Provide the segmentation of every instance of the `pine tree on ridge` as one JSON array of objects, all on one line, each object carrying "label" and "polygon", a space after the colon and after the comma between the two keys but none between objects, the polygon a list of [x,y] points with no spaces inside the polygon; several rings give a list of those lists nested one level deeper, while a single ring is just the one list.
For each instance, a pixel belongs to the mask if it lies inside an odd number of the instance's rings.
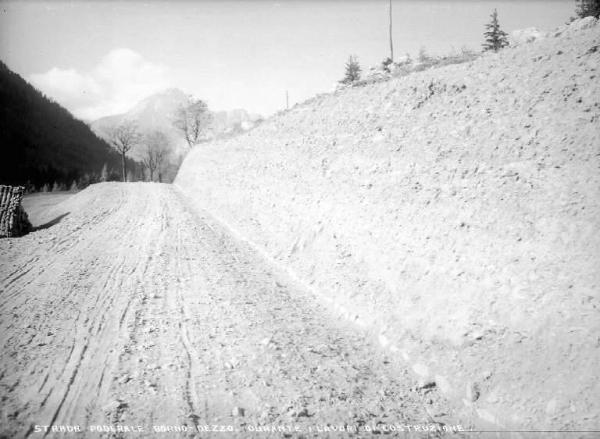
[{"label": "pine tree on ridge", "polygon": [[361,73],[361,69],[356,56],[352,55],[347,60],[345,74],[344,78],[339,82],[345,84],[350,84],[355,82],[359,80]]},{"label": "pine tree on ridge", "polygon": [[484,32],[485,40],[483,47],[484,51],[492,51],[497,52],[501,49],[509,45],[506,32],[501,29],[499,24],[497,10],[495,9],[491,16],[491,22],[486,25],[486,32]]}]

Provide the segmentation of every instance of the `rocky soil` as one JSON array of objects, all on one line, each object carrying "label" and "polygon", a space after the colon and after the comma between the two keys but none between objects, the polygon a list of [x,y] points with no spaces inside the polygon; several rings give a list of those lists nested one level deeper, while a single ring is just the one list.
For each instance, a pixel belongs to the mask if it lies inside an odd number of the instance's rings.
[{"label": "rocky soil", "polygon": [[[174,186],[148,183],[105,183],[91,187],[54,205],[41,196],[47,209],[32,216],[35,223],[54,223],[24,237],[0,241],[0,437],[341,437],[326,430],[346,426],[345,436],[364,437],[372,429],[421,429],[410,437],[439,437],[444,429],[461,424],[433,382],[417,382],[406,369],[359,330],[335,316],[294,280],[265,261],[253,248],[235,238],[206,212],[191,209]],[[44,430],[50,425],[82,429],[77,435]]]},{"label": "rocky soil", "polygon": [[175,182],[194,204],[211,212],[223,223],[349,319],[373,333],[394,359],[405,362],[417,378],[434,381],[462,415],[499,429],[600,429],[600,296],[600,27],[594,19],[585,19],[467,64],[444,67],[319,97],[273,118],[244,136],[193,150],[184,163]]}]

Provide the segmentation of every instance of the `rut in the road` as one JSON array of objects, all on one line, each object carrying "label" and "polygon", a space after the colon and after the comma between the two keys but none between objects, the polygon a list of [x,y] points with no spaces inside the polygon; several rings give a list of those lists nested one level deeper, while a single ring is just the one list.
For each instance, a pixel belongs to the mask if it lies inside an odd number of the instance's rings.
[{"label": "rut in the road", "polygon": [[4,397],[1,416],[5,433],[17,437],[30,436],[35,424],[116,424],[141,425],[151,437],[153,425],[186,425],[192,428],[206,424],[228,425],[243,435],[251,425],[298,425],[310,436],[310,428],[319,425],[431,424],[443,420],[447,413],[435,390],[417,390],[406,371],[387,359],[364,335],[336,319],[311,296],[272,268],[251,249],[231,238],[208,214],[191,210],[171,186],[152,184],[100,184],[83,191],[61,206],[71,212],[61,223],[18,240],[4,241],[0,249],[2,260],[0,306],[2,355],[0,383]]}]

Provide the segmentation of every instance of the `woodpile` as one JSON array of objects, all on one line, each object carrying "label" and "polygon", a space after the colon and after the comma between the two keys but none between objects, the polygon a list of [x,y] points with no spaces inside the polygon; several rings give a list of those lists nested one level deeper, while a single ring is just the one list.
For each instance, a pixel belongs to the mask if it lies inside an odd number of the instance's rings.
[{"label": "woodpile", "polygon": [[0,237],[15,237],[24,235],[31,231],[32,227],[28,219],[28,217],[21,204],[22,199],[24,194],[25,188],[21,186],[10,186],[0,185]]}]

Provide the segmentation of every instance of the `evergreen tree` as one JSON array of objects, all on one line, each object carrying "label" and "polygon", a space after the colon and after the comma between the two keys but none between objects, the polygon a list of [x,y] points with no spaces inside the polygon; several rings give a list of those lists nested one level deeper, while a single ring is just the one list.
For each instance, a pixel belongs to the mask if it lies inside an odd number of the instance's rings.
[{"label": "evergreen tree", "polygon": [[57,192],[64,191],[65,189],[64,185],[62,183],[58,182],[54,182],[54,183],[51,190],[53,192]]},{"label": "evergreen tree", "polygon": [[577,5],[576,8],[576,13],[579,18],[584,18],[590,16],[592,16],[596,18],[600,18],[600,0],[576,0]]},{"label": "evergreen tree", "polygon": [[491,16],[491,22],[487,24],[486,23],[485,42],[483,45],[484,51],[491,51],[497,52],[504,47],[508,46],[508,42],[507,35],[504,31],[500,29],[498,18],[497,10],[494,10]]},{"label": "evergreen tree", "polygon": [[360,79],[361,69],[356,56],[350,56],[347,61],[346,66],[345,77],[339,82],[345,84],[350,84],[355,82]]},{"label": "evergreen tree", "polygon": [[105,182],[108,181],[108,175],[107,166],[106,162],[103,166],[102,171],[101,169],[100,180],[101,182]]}]

